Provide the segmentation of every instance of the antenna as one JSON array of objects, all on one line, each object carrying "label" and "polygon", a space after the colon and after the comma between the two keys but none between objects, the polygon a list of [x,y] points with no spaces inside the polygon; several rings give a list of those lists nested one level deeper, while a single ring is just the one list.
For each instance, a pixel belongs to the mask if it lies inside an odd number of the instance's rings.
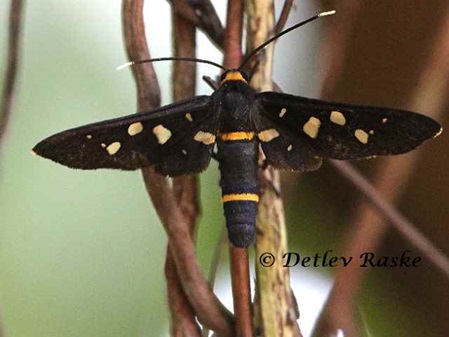
[{"label": "antenna", "polygon": [[337,11],[333,10],[331,11],[322,12],[310,18],[298,23],[287,29],[286,29],[275,35],[256,48],[248,55],[246,57],[239,67],[239,71],[240,70],[251,60],[251,58],[267,46],[267,45],[271,43],[280,37],[306,24],[316,20],[317,19],[325,16],[334,15]]},{"label": "antenna", "polygon": [[[243,61],[238,69],[240,71],[251,59],[255,55],[263,49],[268,45],[280,37],[304,25],[317,19],[325,16],[334,15],[337,11],[333,10],[331,11],[322,12],[310,18],[298,23],[287,29],[286,29],[275,35],[253,50]],[[221,69],[225,72],[229,70],[217,63],[209,60],[201,59],[197,58],[179,57],[164,57],[160,58],[146,59],[143,60],[133,61],[125,63],[117,67],[117,71],[127,67],[139,64],[148,63],[158,62],[163,61],[182,61],[202,63],[211,65]]]},{"label": "antenna", "polygon": [[215,62],[207,60],[197,58],[179,57],[163,57],[161,58],[146,59],[142,60],[128,62],[121,65],[115,69],[120,70],[127,67],[139,64],[148,63],[158,62],[163,61],[181,61],[194,62],[208,64],[219,68],[224,71],[227,71],[227,69],[221,65]]}]

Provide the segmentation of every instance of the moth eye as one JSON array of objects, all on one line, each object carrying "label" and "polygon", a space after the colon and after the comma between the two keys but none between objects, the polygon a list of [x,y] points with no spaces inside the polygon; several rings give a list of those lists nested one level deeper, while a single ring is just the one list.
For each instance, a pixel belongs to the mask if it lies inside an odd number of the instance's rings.
[{"label": "moth eye", "polygon": [[248,74],[245,72],[242,71],[240,72],[245,80],[245,81],[249,82],[250,79]]},{"label": "moth eye", "polygon": [[221,74],[220,78],[220,82],[221,82],[225,79],[228,72],[225,72]]}]

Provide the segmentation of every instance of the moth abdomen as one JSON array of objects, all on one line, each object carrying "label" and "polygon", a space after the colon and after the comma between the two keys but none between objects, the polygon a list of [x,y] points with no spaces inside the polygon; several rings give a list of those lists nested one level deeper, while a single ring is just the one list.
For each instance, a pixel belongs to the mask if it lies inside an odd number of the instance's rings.
[{"label": "moth abdomen", "polygon": [[255,238],[255,221],[259,197],[259,189],[257,177],[258,163],[258,142],[255,136],[254,132],[239,132],[222,133],[217,143],[218,149],[219,166],[221,174],[221,178],[220,183],[222,191],[222,199],[228,232],[231,243],[237,247],[246,247],[252,244]]}]

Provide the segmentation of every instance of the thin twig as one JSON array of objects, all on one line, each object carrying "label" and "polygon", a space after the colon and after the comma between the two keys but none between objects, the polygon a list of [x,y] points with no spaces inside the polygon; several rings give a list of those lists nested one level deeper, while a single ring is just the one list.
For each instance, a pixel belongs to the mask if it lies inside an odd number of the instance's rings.
[{"label": "thin twig", "polygon": [[197,27],[202,30],[217,47],[223,47],[223,42],[224,30],[220,20],[215,10],[215,8],[209,0],[199,0],[187,2],[183,0],[168,0],[171,2],[175,12],[181,15],[187,20]]},{"label": "thin twig", "polygon": [[401,234],[423,253],[423,255],[445,274],[449,279],[449,259],[442,251],[435,247],[433,243],[422,234],[413,223],[408,220],[389,202],[369,183],[367,179],[348,163],[334,160],[329,162],[345,177],[352,182],[357,189],[379,210],[381,215],[385,217]]},{"label": "thin twig", "polygon": [[[195,313],[186,296],[182,288],[182,284],[183,280],[179,278],[172,256],[170,247],[168,247],[166,261],[167,292],[172,320],[172,335],[181,337],[186,336],[190,337],[201,336],[201,330],[195,319]],[[199,215],[198,190],[197,175],[187,175],[189,176],[178,177],[173,179],[173,191],[179,208],[189,227],[192,240],[194,240],[195,230],[197,219]],[[175,57],[195,57],[196,30],[194,25],[172,9],[173,35],[173,48]],[[188,62],[175,62],[173,65],[173,99],[176,101],[195,95],[196,73],[196,64]]]},{"label": "thin twig", "polygon": [[172,320],[171,325],[171,337],[201,337],[201,330],[196,322],[194,310],[190,304],[183,290],[182,285],[177,273],[175,264],[172,257],[170,247],[167,247],[167,255],[165,265],[165,272],[168,302]]},{"label": "thin twig", "polygon": [[[146,188],[167,233],[171,252],[179,277],[183,282],[183,289],[202,324],[209,327],[223,336],[233,336],[232,316],[213,294],[207,282],[195,257],[193,240],[190,235],[189,222],[180,211],[176,198],[168,183],[167,179],[156,173],[153,168],[142,169]],[[123,20],[124,38],[129,59],[136,60],[150,58],[145,37],[142,11],[143,5],[143,0],[123,0]],[[138,110],[143,111],[149,111],[159,103],[159,97],[154,97],[159,90],[152,65],[148,63],[141,66],[133,67],[133,74],[136,82],[138,95]]]},{"label": "thin twig", "polygon": [[231,0],[228,5],[227,16],[226,28],[224,38],[224,59],[223,64],[225,68],[229,69],[233,68],[237,68],[240,64],[242,56],[242,50],[241,46],[243,25],[243,4],[241,0]]},{"label": "thin twig", "polygon": [[277,22],[275,26],[275,30],[274,35],[275,35],[282,31],[285,26],[286,23],[291,11],[293,3],[293,0],[286,0],[284,3],[281,13]]},{"label": "thin twig", "polygon": [[[209,283],[214,290],[215,284],[220,262],[222,260],[225,249],[228,247],[228,240],[226,227],[223,225],[222,229],[220,233],[218,244],[215,246],[209,269],[208,278]],[[209,337],[209,329],[204,328],[202,332],[202,337]]]},{"label": "thin twig", "polygon": [[21,34],[23,15],[24,1],[20,0],[12,0],[9,15],[8,51],[5,76],[0,111],[0,144],[6,131],[7,125],[14,108],[17,79],[17,75],[19,67],[21,46]]},{"label": "thin twig", "polygon": [[[247,249],[238,248],[231,246],[230,250],[231,260],[231,269],[232,289],[234,304],[234,310],[236,325],[236,332],[239,337],[253,337],[252,326],[251,299],[251,295],[249,271],[249,259]],[[231,0],[228,2],[227,21],[224,39],[224,66],[227,68],[237,68],[240,63],[242,55],[241,45],[243,29],[243,4],[242,0]]]}]

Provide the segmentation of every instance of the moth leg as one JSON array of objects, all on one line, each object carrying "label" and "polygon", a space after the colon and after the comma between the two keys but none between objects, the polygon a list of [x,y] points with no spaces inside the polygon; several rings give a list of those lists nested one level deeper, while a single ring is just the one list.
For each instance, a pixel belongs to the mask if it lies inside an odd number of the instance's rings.
[{"label": "moth leg", "polygon": [[203,76],[202,78],[214,91],[218,89],[219,86],[217,82],[212,79],[211,77],[207,76]]}]

